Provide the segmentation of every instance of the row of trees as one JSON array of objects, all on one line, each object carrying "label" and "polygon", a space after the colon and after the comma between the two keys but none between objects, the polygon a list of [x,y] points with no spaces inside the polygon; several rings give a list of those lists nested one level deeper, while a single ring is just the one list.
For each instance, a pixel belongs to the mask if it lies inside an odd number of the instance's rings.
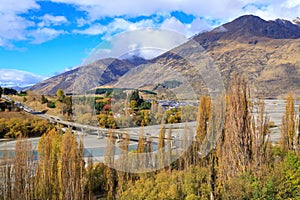
[{"label": "row of trees", "polygon": [[43,135],[51,126],[48,122],[47,120],[44,120],[33,118],[14,117],[9,119],[4,118],[0,118],[0,138],[9,138],[28,137],[35,137]]},{"label": "row of trees", "polygon": [[[300,197],[300,175],[299,120],[295,113],[294,99],[291,94],[287,99],[286,112],[283,117],[281,136],[281,142],[273,146],[270,141],[269,118],[265,113],[263,101],[255,105],[250,100],[250,93],[246,81],[242,78],[237,78],[229,88],[226,98],[226,110],[224,126],[217,142],[207,156],[203,157],[198,156],[203,147],[205,140],[209,133],[209,130],[219,125],[217,121],[212,122],[212,107],[211,100],[207,97],[202,97],[200,101],[197,125],[196,139],[191,144],[183,155],[169,166],[162,169],[152,174],[142,175],[138,178],[131,181],[128,185],[118,187],[127,187],[123,192],[115,191],[121,199],[175,199],[294,199]],[[168,146],[168,141],[164,130],[159,136],[158,149]],[[141,139],[138,144],[146,142]],[[165,155],[158,155],[158,158]]]},{"label": "row of trees", "polygon": [[59,131],[52,129],[43,135],[39,142],[38,149],[38,161],[36,152],[32,148],[31,143],[26,140],[18,139],[13,158],[9,151],[3,152],[3,154],[0,171],[1,180],[0,189],[0,199],[83,199],[89,196],[86,187],[92,179],[89,169],[91,170],[93,165],[90,159],[88,163],[88,168],[85,167],[84,156],[84,151],[82,143],[78,144],[75,138],[68,132],[64,135]]},{"label": "row of trees", "polygon": [[[280,144],[272,145],[270,140],[269,119],[264,110],[264,105],[262,101],[255,105],[250,100],[250,93],[246,81],[242,78],[236,78],[232,83],[224,100],[226,102],[225,121],[219,137],[214,137],[210,135],[212,129],[217,130],[221,125],[222,121],[212,114],[212,100],[208,97],[201,97],[197,119],[197,129],[195,135],[188,126],[183,131],[179,149],[172,150],[171,145],[173,141],[172,134],[172,129],[167,130],[163,125],[158,135],[157,151],[153,153],[154,147],[153,142],[146,137],[142,128],[139,136],[137,149],[129,153],[129,145],[130,139],[128,134],[124,134],[123,139],[119,144],[119,157],[115,158],[116,133],[112,132],[108,134],[104,164],[93,164],[92,159],[84,160],[84,152],[82,143],[77,143],[75,138],[69,133],[63,134],[56,130],[49,131],[42,137],[38,148],[39,160],[36,161],[29,143],[17,143],[14,160],[9,156],[5,159],[6,165],[1,170],[0,196],[4,199],[17,199],[21,196],[31,199],[91,199],[95,193],[105,193],[108,199],[269,199],[296,199],[300,197],[300,163],[299,132],[299,116],[297,118],[292,94],[287,98],[286,111],[283,118]],[[133,169],[160,169],[152,172],[136,174],[128,172],[128,168]],[[174,152],[184,150],[178,159],[174,159]],[[211,150],[202,155],[205,147]]]},{"label": "row of trees", "polygon": [[7,87],[2,88],[0,85],[0,99],[3,93],[3,95],[14,95],[18,94],[18,91],[14,89],[10,88],[5,88]]}]

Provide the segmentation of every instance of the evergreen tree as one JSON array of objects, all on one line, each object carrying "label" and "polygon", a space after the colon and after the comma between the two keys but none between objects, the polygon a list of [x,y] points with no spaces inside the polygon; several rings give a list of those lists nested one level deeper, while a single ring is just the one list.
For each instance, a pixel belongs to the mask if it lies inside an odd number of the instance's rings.
[{"label": "evergreen tree", "polygon": [[43,104],[48,103],[48,99],[43,95],[41,97],[41,103]]}]

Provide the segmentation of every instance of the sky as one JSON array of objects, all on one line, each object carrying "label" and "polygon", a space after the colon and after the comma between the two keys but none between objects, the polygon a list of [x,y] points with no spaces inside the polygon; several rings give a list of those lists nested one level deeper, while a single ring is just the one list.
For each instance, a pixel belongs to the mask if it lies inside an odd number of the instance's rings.
[{"label": "sky", "polygon": [[256,15],[266,20],[273,20],[278,18],[292,20],[300,16],[300,0],[208,0],[113,0],[109,1],[99,0],[0,0],[0,86],[21,86],[31,85],[44,79],[71,69],[86,63],[91,52],[105,41],[119,34],[146,28],[162,29],[176,32],[187,38],[204,31],[208,31],[222,24],[230,21],[242,15],[249,14]]}]

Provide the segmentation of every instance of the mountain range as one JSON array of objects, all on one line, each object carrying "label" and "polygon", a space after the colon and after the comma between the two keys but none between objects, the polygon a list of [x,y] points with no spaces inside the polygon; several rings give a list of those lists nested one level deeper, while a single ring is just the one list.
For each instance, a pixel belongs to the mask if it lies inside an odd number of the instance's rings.
[{"label": "mountain range", "polygon": [[[66,92],[85,91],[100,86],[106,85],[111,86],[116,85],[126,87],[136,87],[154,90],[166,89],[173,90],[181,90],[187,86],[183,82],[188,82],[191,89],[198,93],[208,93],[206,78],[202,76],[214,76],[210,74],[205,74],[197,72],[197,67],[193,66],[196,62],[200,65],[205,64],[208,68],[213,66],[217,68],[222,78],[223,82],[226,88],[231,78],[237,74],[242,74],[248,79],[254,96],[265,97],[281,97],[291,91],[299,94],[300,90],[300,28],[299,17],[292,22],[285,20],[278,19],[273,21],[266,21],[256,16],[250,15],[246,15],[218,27],[208,32],[201,33],[194,36],[185,43],[157,57],[150,60],[146,60],[138,57],[123,59],[123,60],[111,58],[100,60],[53,77],[35,85],[29,89],[38,93],[47,94],[54,94],[57,89],[62,89]],[[171,88],[167,88],[164,83],[177,82],[176,87]]]}]

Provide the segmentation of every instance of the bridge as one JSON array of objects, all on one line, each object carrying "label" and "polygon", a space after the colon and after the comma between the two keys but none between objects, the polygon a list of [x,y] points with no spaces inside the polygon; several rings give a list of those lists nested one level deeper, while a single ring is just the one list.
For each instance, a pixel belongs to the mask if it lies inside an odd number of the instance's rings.
[{"label": "bridge", "polygon": [[[73,134],[78,135],[82,135],[86,138],[90,138],[84,144],[87,149],[91,146],[96,146],[94,139],[98,139],[98,145],[104,146],[106,142],[100,142],[101,139],[108,137],[109,133],[114,133],[116,140],[117,144],[123,140],[125,135],[128,135],[131,142],[135,143],[138,142],[140,136],[142,131],[144,132],[144,137],[146,141],[150,141],[155,144],[159,143],[158,142],[158,138],[161,127],[161,125],[153,125],[141,127],[131,127],[116,129],[100,128],[102,127],[96,126],[88,125],[75,122],[66,121],[56,116],[37,111],[24,105],[22,103],[14,101],[14,104],[28,113],[38,117],[46,119],[53,123],[59,124],[63,126],[62,131],[66,131],[71,128]],[[171,124],[166,124],[164,125],[166,132],[164,140],[171,140],[172,148],[176,148],[176,142],[182,142],[182,137],[185,127],[189,127],[193,130],[197,129],[195,120],[194,122],[181,123]],[[168,133],[170,129],[172,129],[171,138],[167,138]],[[8,101],[12,101],[12,99],[6,96],[2,97]],[[195,141],[194,137],[194,136],[189,138],[189,142]],[[88,135],[91,137],[86,137]],[[37,141],[35,141],[37,146]],[[195,134],[194,130],[193,134]]]}]

